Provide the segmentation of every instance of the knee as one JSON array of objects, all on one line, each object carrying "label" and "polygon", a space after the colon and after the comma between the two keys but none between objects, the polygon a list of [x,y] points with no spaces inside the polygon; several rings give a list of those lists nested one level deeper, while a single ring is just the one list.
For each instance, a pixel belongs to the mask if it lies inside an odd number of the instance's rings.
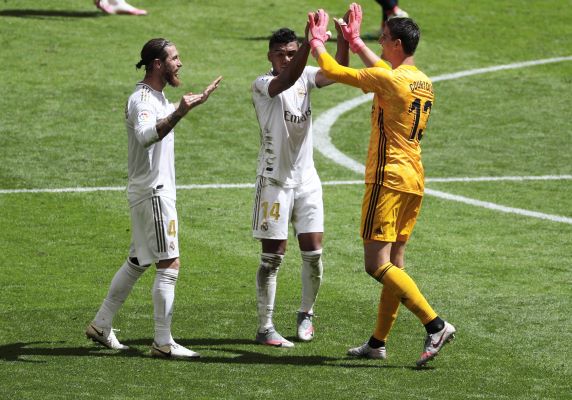
[{"label": "knee", "polygon": [[379,267],[379,265],[375,265],[367,263],[365,263],[364,268],[365,272],[372,277]]},{"label": "knee", "polygon": [[301,255],[304,265],[308,265],[309,266],[313,269],[318,271],[322,269],[321,257],[322,255],[322,249],[318,249],[320,250],[307,251],[303,251],[302,250]]},{"label": "knee", "polygon": [[262,253],[261,256],[260,269],[270,272],[275,272],[279,269],[283,259],[284,255],[279,254],[267,253]]}]

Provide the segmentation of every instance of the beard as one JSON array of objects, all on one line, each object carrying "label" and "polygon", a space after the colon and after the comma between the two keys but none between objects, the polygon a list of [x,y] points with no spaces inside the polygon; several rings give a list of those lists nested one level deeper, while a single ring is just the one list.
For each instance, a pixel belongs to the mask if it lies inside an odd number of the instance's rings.
[{"label": "beard", "polygon": [[170,86],[174,87],[178,87],[181,83],[180,79],[177,77],[176,73],[172,70],[168,70],[164,72],[163,78]]}]

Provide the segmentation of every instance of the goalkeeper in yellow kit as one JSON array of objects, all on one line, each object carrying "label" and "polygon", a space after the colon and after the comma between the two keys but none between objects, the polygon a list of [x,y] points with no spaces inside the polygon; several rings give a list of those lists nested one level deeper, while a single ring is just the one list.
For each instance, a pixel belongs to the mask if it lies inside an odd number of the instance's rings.
[{"label": "goalkeeper in yellow kit", "polygon": [[422,354],[416,362],[418,366],[424,365],[436,356],[444,344],[454,338],[455,328],[436,314],[411,278],[404,270],[404,258],[406,242],[411,234],[420,210],[424,188],[424,173],[421,161],[420,139],[426,126],[434,99],[432,83],[426,75],[415,67],[413,55],[419,42],[420,32],[415,22],[408,18],[392,18],[385,24],[379,42],[382,47],[381,58],[365,46],[359,34],[362,16],[361,7],[353,2],[345,18],[335,21],[348,42],[353,53],[357,53],[368,68],[356,69],[341,66],[327,52],[324,46],[327,36],[328,15],[322,10],[309,14],[312,53],[317,59],[323,73],[330,79],[374,93],[371,121],[371,130],[365,176],[366,189],[363,201],[361,223],[361,235],[364,242],[365,271],[383,285],[375,330],[368,342],[348,351],[348,355],[382,359],[386,358],[385,342],[396,317],[400,301],[415,314],[425,327],[427,334]]}]

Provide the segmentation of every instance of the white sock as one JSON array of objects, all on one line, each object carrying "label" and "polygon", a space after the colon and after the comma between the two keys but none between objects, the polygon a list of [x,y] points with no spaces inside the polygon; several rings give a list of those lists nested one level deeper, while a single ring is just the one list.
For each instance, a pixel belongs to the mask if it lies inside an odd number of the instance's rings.
[{"label": "white sock", "polygon": [[116,273],[112,279],[108,293],[94,319],[94,324],[100,328],[111,328],[113,319],[118,310],[123,304],[130,293],[134,285],[139,278],[145,271],[146,267],[136,265],[127,260]]},{"label": "white sock", "polygon": [[256,277],[257,301],[258,305],[259,331],[260,332],[273,327],[272,317],[274,308],[277,280],[277,274],[281,263],[284,256],[278,254],[262,253],[260,262]]},{"label": "white sock", "polygon": [[323,272],[323,266],[321,258],[322,253],[322,249],[312,251],[301,251],[302,260],[303,260],[301,271],[302,287],[302,296],[301,307],[299,311],[313,314],[313,309],[322,280]]},{"label": "white sock", "polygon": [[152,291],[154,307],[155,334],[154,341],[158,346],[162,346],[168,344],[172,341],[171,330],[171,325],[175,293],[175,287],[179,271],[178,269],[165,268],[163,269],[157,268],[156,275]]}]

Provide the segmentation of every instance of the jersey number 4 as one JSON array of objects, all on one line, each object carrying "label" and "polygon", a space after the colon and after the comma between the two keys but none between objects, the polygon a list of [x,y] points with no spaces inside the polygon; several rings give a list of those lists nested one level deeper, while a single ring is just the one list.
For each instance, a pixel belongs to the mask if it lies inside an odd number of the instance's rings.
[{"label": "jersey number 4", "polygon": [[421,99],[417,98],[410,104],[409,113],[414,113],[414,123],[410,135],[409,140],[412,141],[416,140],[420,141],[423,135],[423,129],[419,129],[419,124],[421,117],[421,113],[427,114],[426,120],[428,119],[429,115],[432,105],[432,101],[426,101],[422,107]]}]

